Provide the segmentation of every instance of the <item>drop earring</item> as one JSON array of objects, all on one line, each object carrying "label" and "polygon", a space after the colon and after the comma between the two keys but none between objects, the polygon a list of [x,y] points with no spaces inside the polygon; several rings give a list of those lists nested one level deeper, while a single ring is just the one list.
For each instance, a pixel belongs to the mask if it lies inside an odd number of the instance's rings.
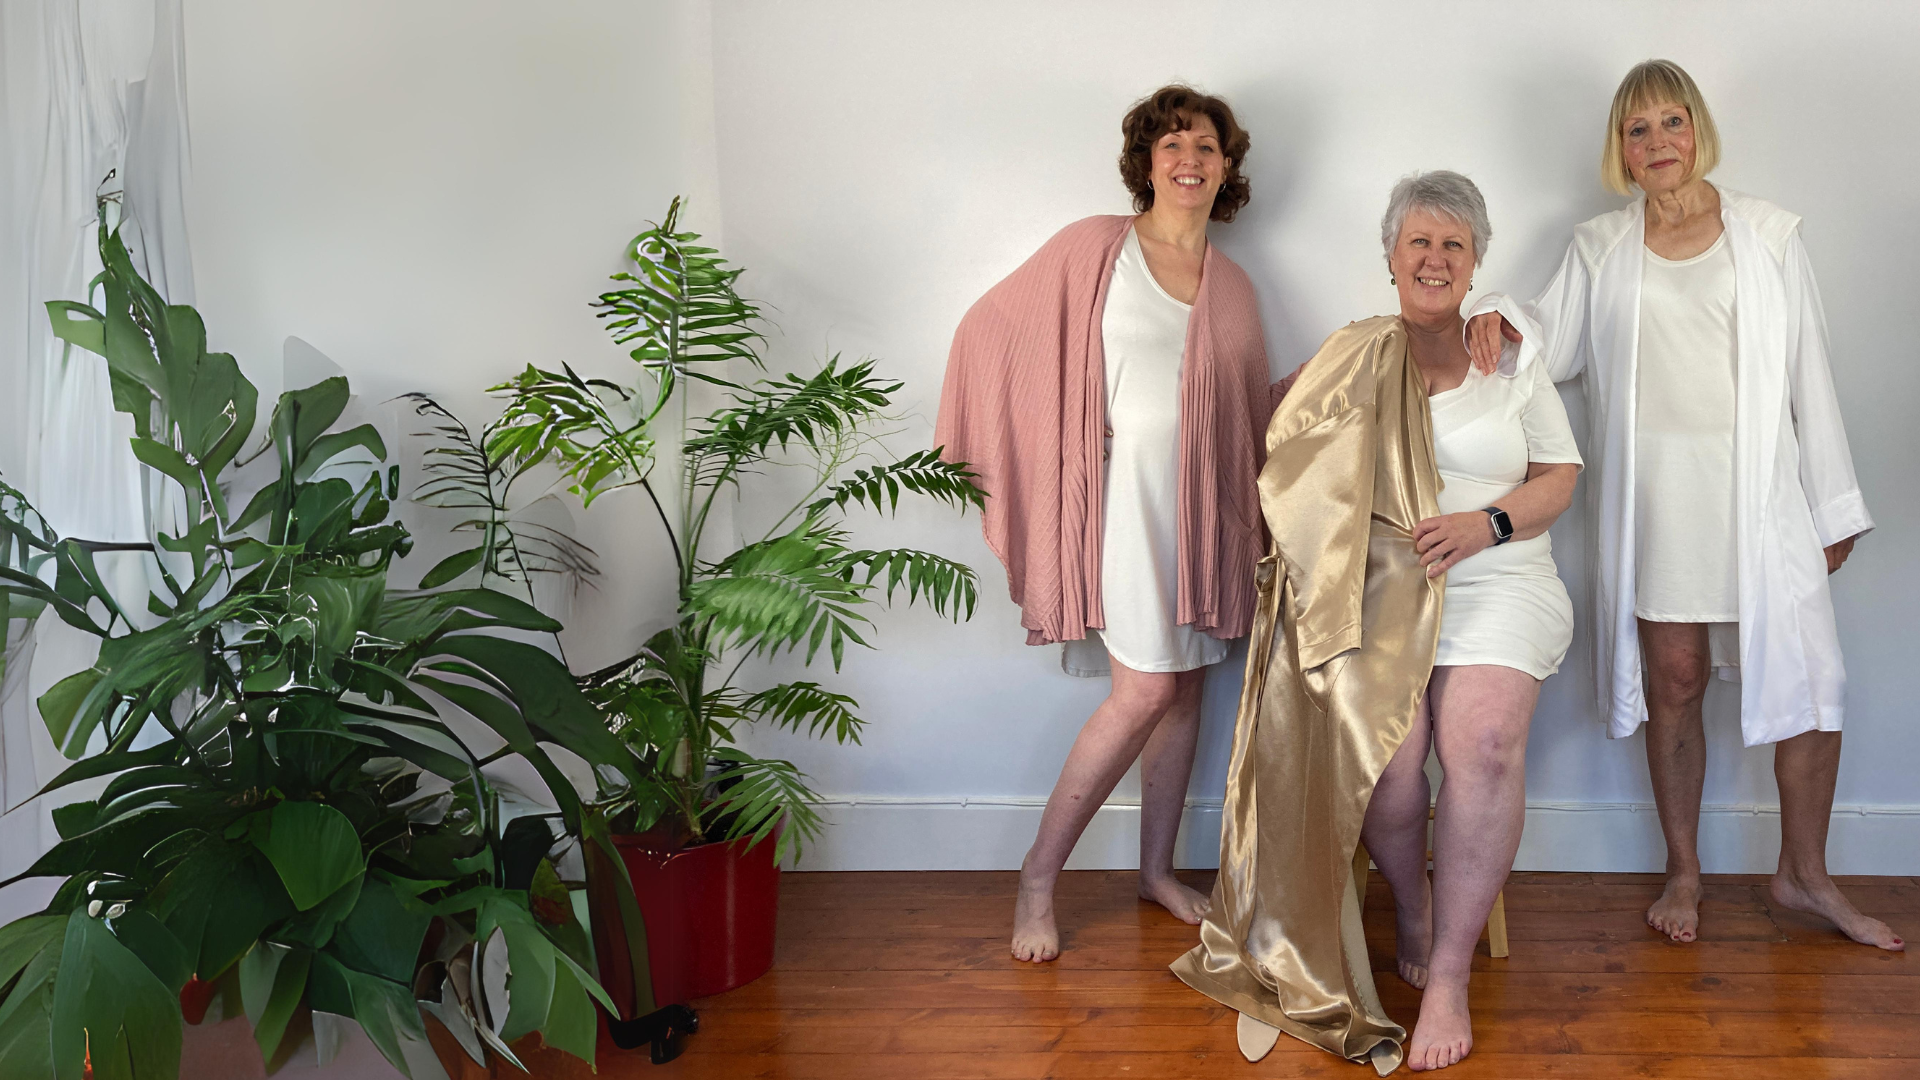
[{"label": "drop earring", "polygon": [[1390,276],[1390,284],[1397,285],[1397,278],[1393,276]]}]

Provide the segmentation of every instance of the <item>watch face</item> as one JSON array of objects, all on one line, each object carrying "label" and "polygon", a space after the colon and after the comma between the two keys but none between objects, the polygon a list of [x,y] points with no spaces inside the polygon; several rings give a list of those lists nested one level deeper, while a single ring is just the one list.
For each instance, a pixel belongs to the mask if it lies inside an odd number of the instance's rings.
[{"label": "watch face", "polygon": [[1499,510],[1489,512],[1496,536],[1502,539],[1510,538],[1513,531],[1509,515],[1505,511]]}]

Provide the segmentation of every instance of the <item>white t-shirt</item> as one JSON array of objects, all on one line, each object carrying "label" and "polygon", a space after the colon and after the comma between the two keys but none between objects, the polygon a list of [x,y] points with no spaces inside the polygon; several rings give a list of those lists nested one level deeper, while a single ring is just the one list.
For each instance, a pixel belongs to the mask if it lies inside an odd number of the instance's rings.
[{"label": "white t-shirt", "polygon": [[1650,621],[1692,623],[1737,622],[1738,606],[1734,461],[1736,352],[1735,273],[1731,248],[1724,233],[1704,252],[1686,260],[1667,260],[1647,250],[1643,270],[1637,375],[1637,416],[1635,458],[1636,576],[1635,614]]},{"label": "white t-shirt", "polygon": [[[1514,376],[1484,375],[1471,368],[1461,386],[1430,396],[1436,465],[1443,485],[1437,499],[1442,514],[1472,512],[1495,505],[1526,481],[1529,463],[1582,463],[1563,405],[1543,365],[1535,362]],[[1512,667],[1542,680],[1556,671],[1572,640],[1572,608],[1566,589],[1557,575],[1548,534],[1485,548],[1449,569],[1436,666],[1493,665]]]}]

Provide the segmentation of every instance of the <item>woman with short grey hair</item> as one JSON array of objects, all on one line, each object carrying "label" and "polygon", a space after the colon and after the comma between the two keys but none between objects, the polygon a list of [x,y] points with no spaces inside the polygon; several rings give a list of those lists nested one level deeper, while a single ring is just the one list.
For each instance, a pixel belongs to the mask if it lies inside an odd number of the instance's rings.
[{"label": "woman with short grey hair", "polygon": [[[1495,374],[1475,370],[1465,344],[1461,306],[1491,237],[1484,200],[1472,181],[1456,172],[1436,171],[1406,177],[1394,188],[1382,226],[1382,243],[1400,300],[1409,356],[1428,392],[1440,513],[1417,524],[1413,539],[1430,576],[1447,575],[1437,651],[1427,692],[1408,735],[1388,764],[1369,803],[1361,837],[1396,897],[1398,969],[1403,979],[1424,991],[1420,1016],[1406,1053],[1413,1070],[1445,1068],[1465,1057],[1472,1041],[1467,1005],[1468,975],[1481,928],[1512,867],[1524,821],[1526,739],[1541,681],[1555,672],[1571,643],[1574,612],[1553,560],[1548,528],[1569,505],[1581,463],[1561,400],[1532,351],[1510,348]],[[1430,746],[1436,749],[1445,775],[1436,807],[1424,768]],[[1427,871],[1428,807],[1433,807],[1433,873]]]},{"label": "woman with short grey hair", "polygon": [[[1417,1071],[1461,1061],[1472,1043],[1466,991],[1475,944],[1516,854],[1524,817],[1525,741],[1541,681],[1556,671],[1572,639],[1572,606],[1555,570],[1547,529],[1569,505],[1580,461],[1560,398],[1530,349],[1510,348],[1491,374],[1473,369],[1460,310],[1490,236],[1484,199],[1471,181],[1454,172],[1410,175],[1394,188],[1381,235],[1400,313],[1360,320],[1335,332],[1295,376],[1267,428],[1259,505],[1274,543],[1254,574],[1259,599],[1223,804],[1220,870],[1198,944],[1171,967],[1191,987],[1238,1012],[1238,1046],[1251,1061],[1264,1056],[1283,1032],[1388,1074],[1404,1059]],[[1413,1038],[1380,1007],[1352,894],[1353,857],[1364,842],[1396,895],[1400,976],[1425,992]],[[1431,886],[1426,857],[1430,794],[1423,765],[1435,745],[1446,774],[1435,816]]]}]

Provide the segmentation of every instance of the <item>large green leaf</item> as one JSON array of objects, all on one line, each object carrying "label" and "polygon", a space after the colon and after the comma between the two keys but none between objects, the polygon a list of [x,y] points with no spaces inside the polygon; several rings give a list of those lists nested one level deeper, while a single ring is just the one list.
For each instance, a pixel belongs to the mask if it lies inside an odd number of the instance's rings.
[{"label": "large green leaf", "polygon": [[100,312],[86,304],[74,301],[50,301],[45,304],[49,314],[52,331],[62,341],[104,357],[106,351],[104,317]]},{"label": "large green leaf", "polygon": [[437,644],[437,652],[464,660],[509,690],[525,721],[550,741],[563,745],[592,764],[626,768],[632,758],[580,691],[571,673],[550,653],[531,644],[490,635],[466,634],[442,638]]},{"label": "large green leaf", "polygon": [[552,994],[545,1023],[539,1029],[546,1044],[574,1055],[590,1064],[594,1064],[597,1033],[597,1015],[585,984],[572,967],[560,963],[554,969]]},{"label": "large green leaf", "polygon": [[261,857],[243,857],[236,862],[225,880],[225,886],[212,897],[204,924],[196,970],[200,977],[210,980],[227,970],[269,926],[294,914],[295,908],[276,870]]},{"label": "large green leaf", "polygon": [[244,1008],[254,1028],[254,1036],[264,1058],[270,1061],[278,1050],[287,1027],[305,992],[314,955],[310,950],[262,941],[239,962],[239,979]]},{"label": "large green leaf", "polygon": [[351,878],[320,903],[300,913],[272,935],[275,941],[317,949],[325,946],[331,941],[341,924],[355,908],[367,879],[365,875]]},{"label": "large green leaf", "polygon": [[134,906],[110,922],[110,926],[116,938],[139,958],[161,983],[171,992],[177,994],[192,973],[192,958],[183,944],[152,913]]},{"label": "large green leaf", "polygon": [[354,909],[338,929],[327,951],[348,967],[400,983],[411,983],[420,949],[431,920],[431,913],[382,875],[369,876]]},{"label": "large green leaf", "polygon": [[272,808],[264,842],[256,841],[273,865],[295,906],[302,911],[314,907],[350,880],[366,872],[359,836],[351,821],[337,809],[321,803],[288,800]]},{"label": "large green leaf", "polygon": [[412,645],[424,645],[445,634],[468,630],[500,628],[546,633],[560,631],[561,625],[526,602],[492,589],[477,588],[434,592],[391,592],[385,597],[373,630],[382,638]]},{"label": "large green leaf", "polygon": [[[351,1014],[387,1060],[405,1075],[413,1077],[407,1050],[428,1047],[426,1031],[417,1003],[406,985],[349,968],[323,952],[315,958],[316,984],[324,977],[330,989],[324,997],[335,1007],[326,1011],[341,1011],[334,1000],[342,987],[351,1005]],[[429,1048],[426,1058],[415,1058],[424,1062],[433,1058]]]},{"label": "large green leaf", "polygon": [[61,1080],[80,1080],[89,1060],[95,1080],[175,1080],[178,1072],[182,1035],[178,998],[97,919],[80,910],[68,917],[53,999],[51,1017],[54,1075]]},{"label": "large green leaf", "polygon": [[300,471],[322,437],[343,413],[352,395],[346,378],[335,376],[308,387],[287,391],[282,394],[272,419],[271,430],[275,445],[282,456],[282,473],[301,478]]},{"label": "large green leaf", "polygon": [[358,448],[364,450],[377,463],[385,460],[386,452],[383,440],[376,429],[371,424],[364,424],[346,431],[323,435],[313,441],[300,468],[295,473],[296,481],[306,481],[316,471],[349,449]]},{"label": "large green leaf", "polygon": [[52,1018],[55,978],[58,972],[67,926],[66,916],[46,915],[23,918],[0,928],[0,987],[9,987],[0,1006],[0,1077],[49,1077],[55,1075],[52,1040]]},{"label": "large green leaf", "polygon": [[448,556],[436,565],[421,579],[420,586],[424,589],[430,589],[451,583],[480,565],[486,553],[485,546],[477,546]]}]

